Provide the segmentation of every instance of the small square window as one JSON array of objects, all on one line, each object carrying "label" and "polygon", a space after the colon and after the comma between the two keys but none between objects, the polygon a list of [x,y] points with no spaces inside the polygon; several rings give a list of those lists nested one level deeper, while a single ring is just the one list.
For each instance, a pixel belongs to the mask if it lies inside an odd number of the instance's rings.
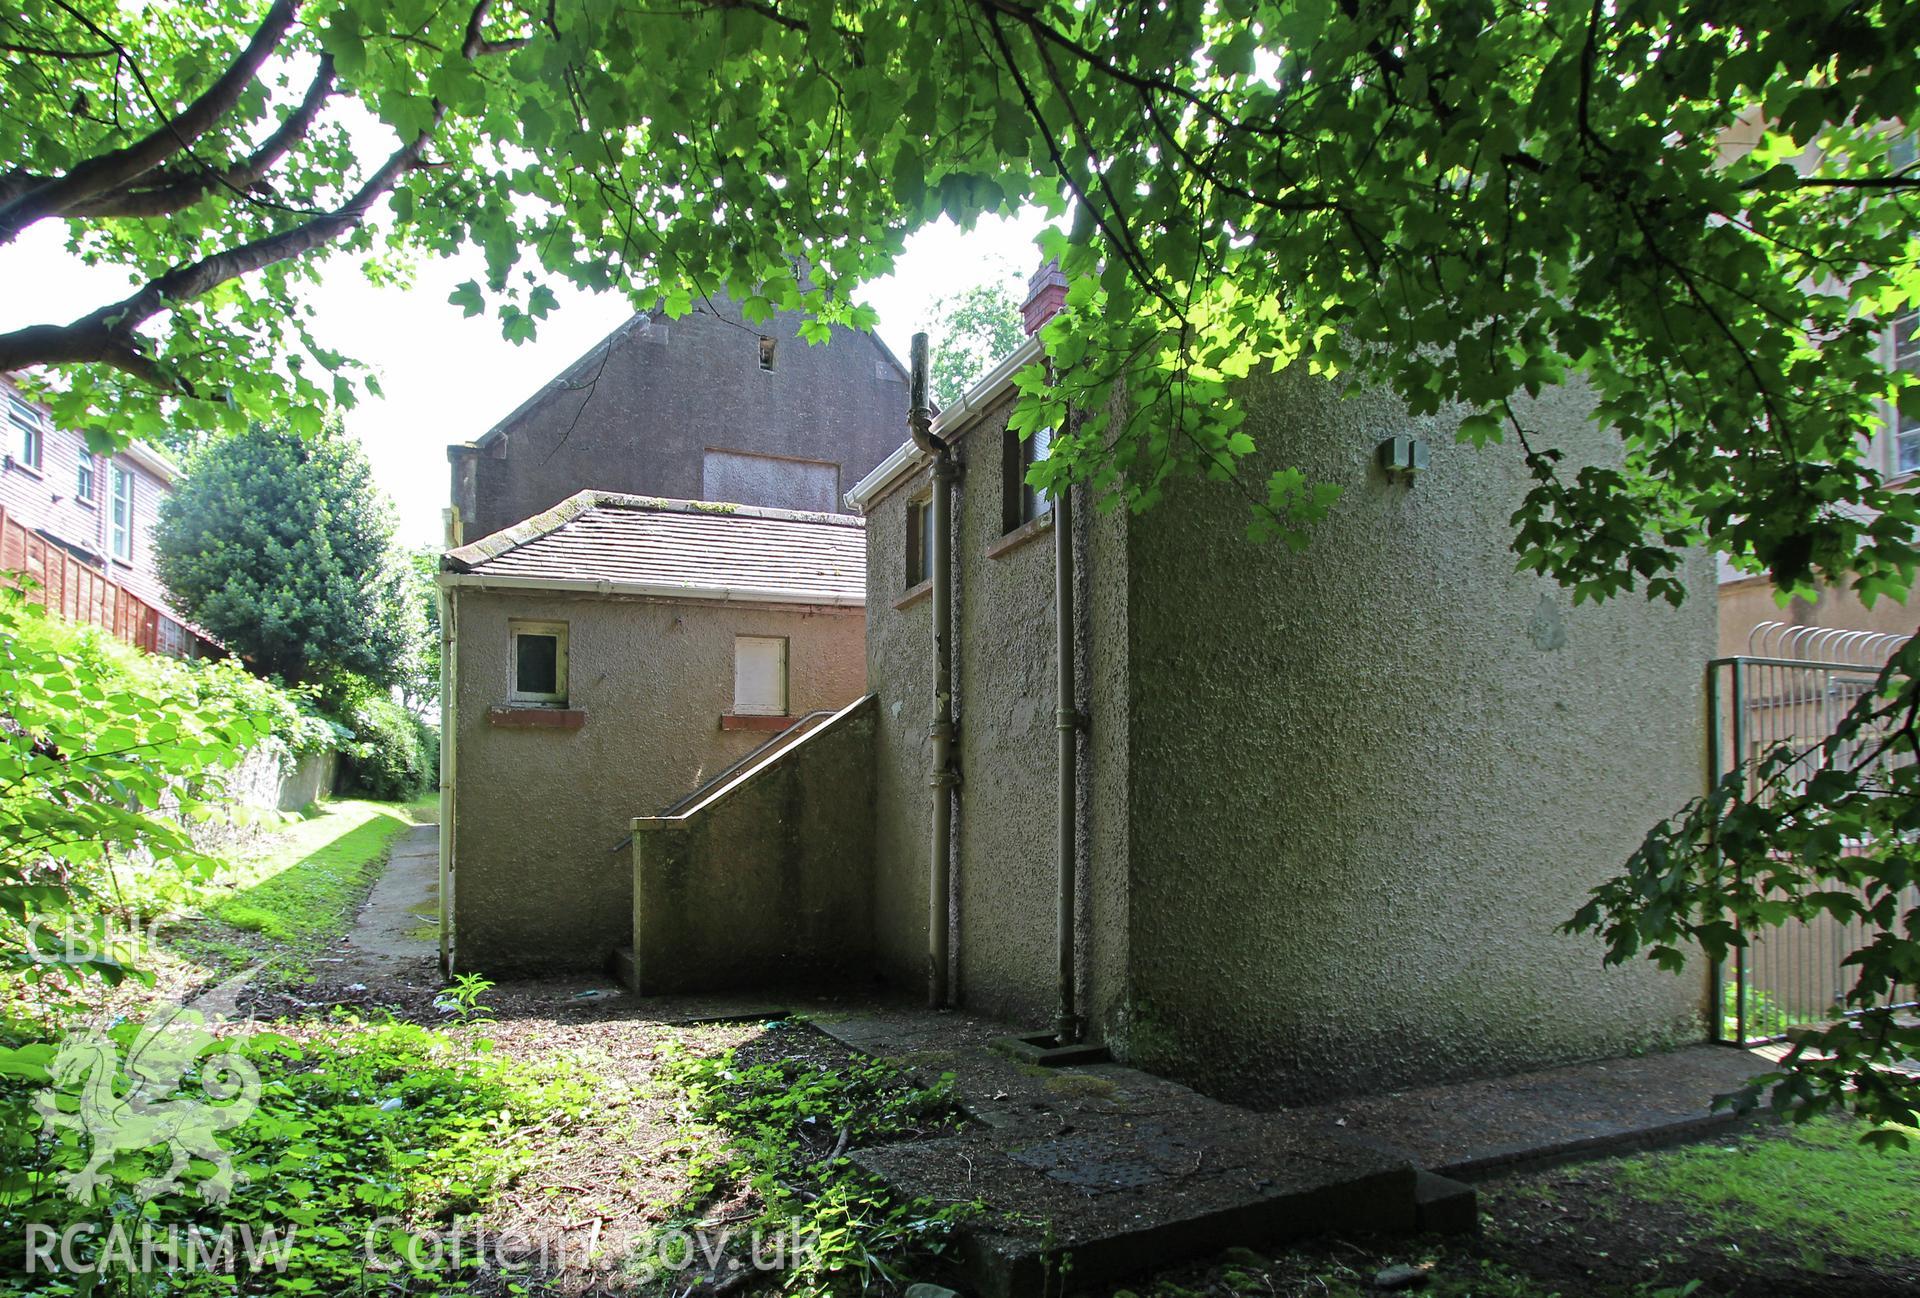
[{"label": "small square window", "polygon": [[510,701],[517,704],[553,706],[565,706],[568,698],[568,629],[566,623],[514,621],[510,623],[512,648]]},{"label": "small square window", "polygon": [[905,586],[910,589],[930,579],[931,572],[933,517],[931,497],[908,502],[906,524]]},{"label": "small square window", "polygon": [[737,715],[787,716],[787,639],[777,637],[737,636],[736,641],[734,702],[732,712]]},{"label": "small square window", "polygon": [[1027,482],[1027,472],[1034,464],[1047,458],[1051,447],[1052,429],[1039,429],[1023,440],[1013,428],[1007,428],[1003,440],[1003,531],[1009,532],[1050,512],[1051,499]]},{"label": "small square window", "polygon": [[776,340],[769,337],[760,337],[759,342],[759,363],[762,370],[768,372],[775,371],[775,360]]}]

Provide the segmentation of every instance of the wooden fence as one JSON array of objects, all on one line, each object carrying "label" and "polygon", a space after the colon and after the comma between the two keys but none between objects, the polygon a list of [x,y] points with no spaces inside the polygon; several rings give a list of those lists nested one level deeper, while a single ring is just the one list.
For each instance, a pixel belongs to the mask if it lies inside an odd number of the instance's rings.
[{"label": "wooden fence", "polygon": [[106,575],[19,521],[0,506],[0,572],[26,574],[38,585],[28,587],[28,598],[70,620],[98,626],[148,652],[159,651],[162,614],[158,609],[109,579]]}]

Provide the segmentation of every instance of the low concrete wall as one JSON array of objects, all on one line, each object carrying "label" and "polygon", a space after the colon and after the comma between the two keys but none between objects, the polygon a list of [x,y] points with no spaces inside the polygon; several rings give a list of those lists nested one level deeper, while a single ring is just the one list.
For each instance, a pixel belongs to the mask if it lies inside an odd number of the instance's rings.
[{"label": "low concrete wall", "polygon": [[[296,811],[331,794],[339,756],[333,750],[289,760],[281,741],[271,740],[246,752],[240,763],[225,773],[223,810],[191,827],[191,838],[203,851],[230,851],[250,843],[278,825],[280,812]],[[169,802],[168,811],[177,812],[177,803]]]},{"label": "low concrete wall", "polygon": [[717,990],[750,985],[769,987],[868,968],[872,947],[875,699],[870,694],[736,777],[682,815],[634,819],[634,986],[642,994]]},{"label": "low concrete wall", "polygon": [[338,771],[339,755],[335,750],[299,757],[290,772],[284,772],[278,782],[275,804],[280,811],[296,811],[330,796],[334,789]]}]

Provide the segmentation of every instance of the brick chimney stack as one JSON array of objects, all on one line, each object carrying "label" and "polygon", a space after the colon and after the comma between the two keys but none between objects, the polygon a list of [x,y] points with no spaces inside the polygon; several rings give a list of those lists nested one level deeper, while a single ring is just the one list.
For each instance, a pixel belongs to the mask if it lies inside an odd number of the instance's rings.
[{"label": "brick chimney stack", "polygon": [[1028,295],[1022,306],[1023,325],[1028,336],[1034,334],[1064,307],[1067,290],[1067,282],[1057,260],[1049,259],[1029,280]]}]

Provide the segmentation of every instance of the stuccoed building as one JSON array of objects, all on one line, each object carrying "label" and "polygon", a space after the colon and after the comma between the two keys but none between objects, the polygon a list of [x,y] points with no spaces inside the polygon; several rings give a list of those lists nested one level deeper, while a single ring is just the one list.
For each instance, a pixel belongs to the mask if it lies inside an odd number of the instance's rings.
[{"label": "stuccoed building", "polygon": [[860,520],[837,514],[844,490],[892,451],[902,428],[907,376],[876,338],[837,327],[823,346],[803,343],[794,314],[749,325],[733,302],[717,298],[674,321],[658,310],[635,316],[476,441],[453,446],[447,554],[443,557],[442,958],[447,967],[500,973],[603,969],[632,941],[633,875],[627,842],[633,817],[658,813],[724,775],[735,761],[772,738],[798,738],[818,715],[850,704],[864,689],[864,545]]},{"label": "stuccoed building", "polygon": [[[1075,852],[1071,995],[1089,1033],[1134,1063],[1233,1097],[1288,1101],[1614,1054],[1700,1036],[1701,987],[1643,966],[1602,971],[1599,943],[1556,933],[1593,885],[1616,871],[1649,826],[1700,791],[1703,663],[1715,645],[1714,573],[1703,555],[1691,559],[1683,608],[1631,598],[1578,607],[1551,581],[1515,571],[1508,520],[1531,482],[1518,453],[1456,445],[1454,417],[1411,418],[1393,400],[1289,373],[1248,383],[1241,393],[1260,452],[1249,479],[1290,464],[1344,492],[1305,552],[1245,540],[1245,498],[1208,484],[1179,483],[1147,514],[1073,509],[1067,547],[1056,545],[1054,513],[1022,483],[1034,447],[1008,432],[1013,372],[1039,353],[1032,343],[933,424],[962,465],[952,499],[953,794],[929,794],[932,603],[927,597],[932,458],[909,443],[854,489],[850,501],[868,518],[868,681],[877,698],[873,941],[881,966],[908,985],[925,979],[931,929],[945,911],[954,999],[1017,1022],[1051,1026],[1059,1012],[1060,691],[1056,682],[1056,588],[1063,565],[1071,577],[1073,771],[1065,808]],[[1522,415],[1575,464],[1618,453],[1576,391],[1546,393]],[[950,896],[929,908],[931,826],[951,815]],[[1417,438],[1419,472],[1382,468],[1408,456]]]},{"label": "stuccoed building", "polygon": [[[1014,374],[1040,354],[1033,341],[931,422],[949,465],[899,435],[909,394],[891,389],[892,450],[847,493],[856,520],[798,514],[766,525],[819,530],[815,564],[779,609],[712,598],[719,577],[634,576],[595,564],[701,561],[708,543],[659,531],[661,550],[626,534],[706,515],[699,506],[596,496],[450,557],[444,582],[458,591],[453,893],[459,968],[587,965],[631,941],[624,973],[641,993],[739,988],[780,996],[802,976],[837,974],[1107,1046],[1119,1058],[1231,1098],[1280,1103],[1509,1070],[1699,1039],[1704,989],[1644,965],[1603,970],[1600,943],[1556,931],[1657,821],[1700,790],[1704,663],[1715,647],[1714,573],[1703,555],[1690,558],[1684,607],[1627,599],[1576,607],[1554,582],[1515,571],[1508,520],[1531,482],[1518,453],[1456,445],[1457,417],[1413,418],[1391,399],[1291,373],[1248,382],[1239,393],[1260,450],[1250,476],[1286,463],[1344,492],[1304,553],[1245,539],[1244,497],[1203,483],[1180,483],[1138,517],[1036,495],[1024,473],[1046,444],[1009,434]],[[787,638],[793,683],[810,642],[815,693],[791,683],[779,741],[724,765],[725,711],[755,676],[741,637]],[[1578,390],[1555,390],[1520,413],[1573,466],[1618,454]],[[515,622],[567,624],[565,712],[584,706],[585,724],[539,718],[518,664],[535,663],[534,693],[551,688],[561,646],[515,647]],[[548,592],[501,587],[514,563],[558,577],[556,546],[579,571]],[[854,590],[823,556],[853,546],[865,619],[833,618]],[[771,539],[740,532],[726,561],[763,574]],[[1037,327],[1063,287],[1043,272],[1027,310]],[[711,588],[676,602],[653,587],[672,579]]]},{"label": "stuccoed building", "polygon": [[900,439],[906,396],[906,372],[875,336],[835,327],[826,344],[810,345],[798,336],[800,316],[782,312],[767,322],[747,323],[733,301],[703,299],[692,313],[674,320],[659,310],[637,314],[476,440],[448,447],[452,471],[452,545],[480,538],[530,518],[583,489],[823,512],[839,511],[844,492],[890,453]]},{"label": "stuccoed building", "polygon": [[497,973],[603,969],[632,941],[633,879],[627,842],[633,816],[656,812],[728,774],[738,758],[858,698],[863,688],[864,532],[857,518],[588,491],[526,522],[447,553],[440,578],[451,633],[442,716],[453,757],[443,759],[443,846],[452,860],[443,888],[458,967]]},{"label": "stuccoed building", "polygon": [[[1643,966],[1603,970],[1599,943],[1555,931],[1659,819],[1699,792],[1703,663],[1714,647],[1713,573],[1703,555],[1690,559],[1684,607],[1627,599],[1576,608],[1553,582],[1515,571],[1508,520],[1530,483],[1519,454],[1457,446],[1454,418],[1412,418],[1392,400],[1290,373],[1248,383],[1240,393],[1261,451],[1251,476],[1288,463],[1344,492],[1305,553],[1245,540],[1244,497],[1203,483],[1180,484],[1138,517],[1035,497],[1024,471],[1041,447],[1009,434],[1013,374],[1040,354],[1032,342],[931,423],[951,451],[951,533],[940,532],[935,459],[910,440],[853,489],[848,500],[866,518],[866,701],[791,745],[777,774],[779,796],[755,794],[751,777],[707,814],[719,834],[669,816],[635,820],[636,901],[683,896],[689,879],[724,897],[751,879],[780,880],[797,896],[860,897],[842,908],[842,942],[896,989],[991,1014],[1040,1038],[1065,1028],[1133,1063],[1231,1098],[1279,1103],[1604,1056],[1701,1037],[1702,987]],[[809,957],[809,934],[742,911],[733,932],[762,955],[747,964],[636,925],[640,991],[781,985],[767,973]],[[1616,453],[1577,391],[1544,394],[1522,416],[1574,464]],[[940,556],[946,553],[950,729],[936,693]],[[832,830],[830,860],[782,828],[807,818]],[[872,805],[854,824],[831,818],[833,807]],[[1045,319],[1043,275],[1029,321]],[[771,858],[742,865],[743,842]]]}]

